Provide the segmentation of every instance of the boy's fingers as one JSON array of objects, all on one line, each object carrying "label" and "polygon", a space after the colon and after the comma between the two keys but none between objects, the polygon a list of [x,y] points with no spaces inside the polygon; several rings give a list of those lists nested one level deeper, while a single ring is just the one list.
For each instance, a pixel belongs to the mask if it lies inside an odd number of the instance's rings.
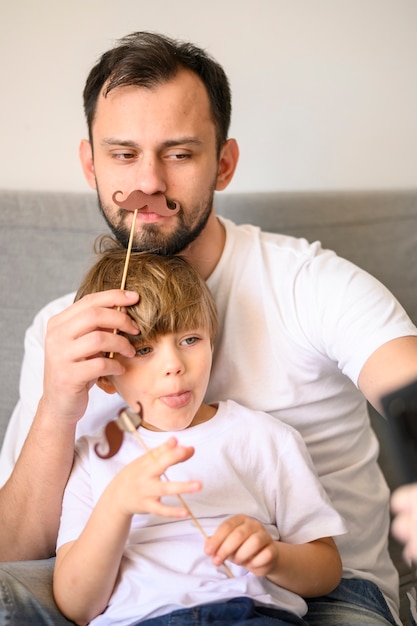
[{"label": "boy's fingers", "polygon": [[240,525],[239,516],[234,516],[229,518],[222,522],[215,532],[206,542],[205,550],[208,555],[212,555],[217,553],[220,548],[229,536],[232,531],[239,525]]},{"label": "boy's fingers", "polygon": [[150,463],[154,465],[155,471],[158,475],[164,473],[167,468],[171,466],[189,459],[194,453],[194,448],[190,446],[183,446],[179,445],[177,440],[173,436],[163,444],[147,452],[147,457]]}]

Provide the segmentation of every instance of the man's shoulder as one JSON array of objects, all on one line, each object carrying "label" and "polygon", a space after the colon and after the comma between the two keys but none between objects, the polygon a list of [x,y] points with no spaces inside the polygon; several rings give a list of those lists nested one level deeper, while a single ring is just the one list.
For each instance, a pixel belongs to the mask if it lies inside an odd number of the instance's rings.
[{"label": "man's shoulder", "polygon": [[75,296],[75,292],[71,292],[57,298],[51,301],[41,308],[36,315],[35,318],[48,318],[52,316],[59,313],[70,306],[74,301]]},{"label": "man's shoulder", "polygon": [[68,307],[74,302],[75,292],[72,292],[59,297],[49,302],[37,312],[30,327],[29,326],[28,332],[44,333],[49,319],[53,316],[61,312]]},{"label": "man's shoulder", "polygon": [[[248,244],[258,242],[259,245],[271,253],[288,254],[306,257],[313,257],[323,252],[320,241],[311,242],[304,238],[283,233],[266,231],[256,224],[237,224],[225,218],[221,218],[226,229],[228,241],[238,247],[241,245],[243,249],[247,249]],[[325,251],[333,253],[333,251]]]}]

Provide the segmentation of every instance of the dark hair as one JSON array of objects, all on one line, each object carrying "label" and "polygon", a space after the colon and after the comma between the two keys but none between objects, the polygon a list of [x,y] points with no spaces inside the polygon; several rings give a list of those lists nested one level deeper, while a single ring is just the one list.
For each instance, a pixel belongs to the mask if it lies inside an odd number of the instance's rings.
[{"label": "dark hair", "polygon": [[90,139],[92,139],[92,129],[98,98],[102,90],[104,96],[117,87],[126,86],[137,86],[151,88],[168,81],[176,75],[181,68],[190,70],[198,76],[206,88],[209,99],[213,121],[215,125],[218,149],[227,141],[231,115],[231,93],[228,79],[222,67],[205,51],[190,43],[177,40],[155,33],[141,31],[132,33],[118,40],[113,48],[103,54],[88,76],[83,93],[84,107]]}]

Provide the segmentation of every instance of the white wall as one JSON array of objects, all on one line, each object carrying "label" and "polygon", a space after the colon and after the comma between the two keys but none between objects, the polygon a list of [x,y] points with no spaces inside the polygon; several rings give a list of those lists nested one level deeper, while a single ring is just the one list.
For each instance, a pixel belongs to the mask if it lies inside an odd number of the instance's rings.
[{"label": "white wall", "polygon": [[191,40],[209,50],[223,64],[231,80],[234,97],[232,135],[238,139],[241,149],[241,161],[230,191],[341,189],[417,187],[417,0],[68,0],[0,0],[0,188],[66,189],[87,190],[78,162],[78,142],[86,133],[82,109],[81,91],[88,71],[100,54],[117,38],[134,30],[148,29]]}]

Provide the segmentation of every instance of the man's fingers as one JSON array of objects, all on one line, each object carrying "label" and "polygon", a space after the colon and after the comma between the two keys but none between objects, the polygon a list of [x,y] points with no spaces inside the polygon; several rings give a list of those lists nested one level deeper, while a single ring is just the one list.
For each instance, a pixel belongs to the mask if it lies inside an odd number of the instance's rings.
[{"label": "man's fingers", "polygon": [[[109,352],[113,352],[129,358],[135,356],[135,349],[127,338],[117,333],[100,330],[95,330],[77,339],[72,341],[68,347],[66,355],[69,361],[77,362],[94,358],[105,357]],[[118,373],[122,373],[124,370],[120,365]],[[108,374],[111,372],[105,372]]]},{"label": "man's fingers", "polygon": [[99,328],[117,328],[125,332],[135,334],[137,331],[135,324],[125,313],[125,307],[134,304],[139,298],[138,294],[121,290],[108,290],[87,295],[57,315],[51,318],[48,324],[48,329],[53,330],[62,326],[69,326],[74,337],[89,332],[94,329]]}]

